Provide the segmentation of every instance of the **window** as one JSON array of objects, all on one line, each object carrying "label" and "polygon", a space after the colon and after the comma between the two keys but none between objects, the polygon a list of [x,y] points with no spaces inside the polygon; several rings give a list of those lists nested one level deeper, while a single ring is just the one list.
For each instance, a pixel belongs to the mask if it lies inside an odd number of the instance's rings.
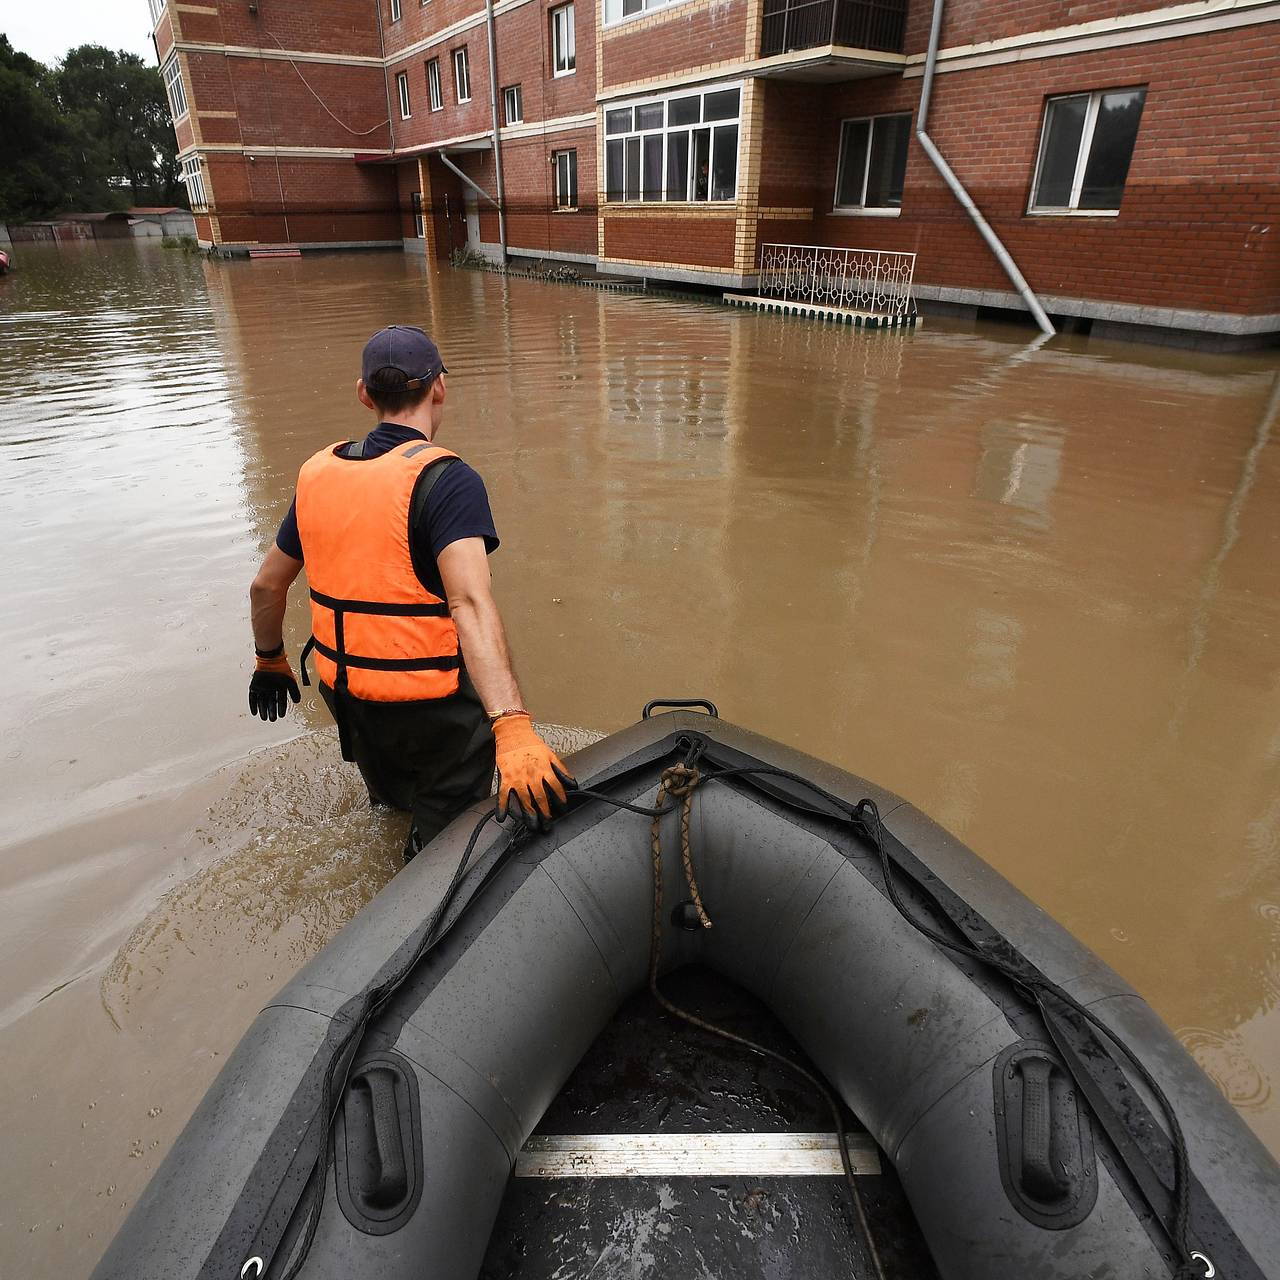
[{"label": "window", "polygon": [[607,26],[644,13],[663,8],[670,4],[678,3],[680,0],[604,0],[604,20]]},{"label": "window", "polygon": [[453,57],[456,97],[459,104],[470,101],[471,95],[467,49],[465,46],[453,51]]},{"label": "window", "polygon": [[901,208],[910,128],[910,115],[890,115],[871,118],[846,120],[842,123],[835,193],[835,208],[849,210],[895,210]]},{"label": "window", "polygon": [[178,59],[175,52],[166,64],[162,73],[173,119],[176,120],[187,114],[188,108]]},{"label": "window", "polygon": [[400,21],[402,14],[402,9],[401,0],[390,0],[390,18],[392,23]]},{"label": "window", "polygon": [[166,0],[149,0],[149,4],[153,23],[153,28],[158,25],[161,16],[165,7]]},{"label": "window", "polygon": [[1058,212],[1077,211],[1118,212],[1132,158],[1147,90],[1141,87],[1048,98],[1030,210]]},{"label": "window", "polygon": [[559,209],[578,208],[578,188],[576,150],[552,152],[551,158],[554,169],[554,185],[555,207]]},{"label": "window", "polygon": [[574,4],[568,4],[550,11],[553,76],[558,77],[573,74],[576,66],[576,55],[574,13]]},{"label": "window", "polygon": [[207,211],[208,205],[199,156],[193,155],[182,160],[181,179],[187,188],[190,207],[195,212]]},{"label": "window", "polygon": [[411,200],[415,231],[415,237],[420,238],[425,238],[425,231],[422,192],[416,191],[411,194]]},{"label": "window", "polygon": [[738,155],[740,91],[737,87],[682,94],[605,109],[606,196],[609,201],[726,201],[735,199]]},{"label": "window", "polygon": [[401,119],[409,119],[411,116],[408,75],[405,71],[396,74],[396,82],[400,113]]},{"label": "window", "polygon": [[502,91],[505,123],[509,125],[519,123],[523,120],[522,97],[521,85],[506,86]]},{"label": "window", "polygon": [[426,64],[426,72],[429,100],[429,107],[432,112],[439,111],[443,108],[442,88],[439,62],[438,58],[429,60]]}]

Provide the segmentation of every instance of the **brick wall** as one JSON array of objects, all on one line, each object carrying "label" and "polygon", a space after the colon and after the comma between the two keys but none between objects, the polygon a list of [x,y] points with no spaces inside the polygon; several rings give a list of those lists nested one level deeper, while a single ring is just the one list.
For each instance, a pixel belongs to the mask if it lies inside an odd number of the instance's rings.
[{"label": "brick wall", "polygon": [[[1169,3],[1160,3],[1156,0],[950,0],[945,9],[940,45],[943,49],[1019,36],[1033,32],[1083,24],[1171,7]],[[926,0],[910,0],[906,28],[906,53],[923,53],[927,47],[933,5]]]},{"label": "brick wall", "polygon": [[733,269],[736,220],[733,214],[716,216],[709,211],[688,217],[664,216],[660,211],[645,211],[643,215],[606,215],[604,226],[604,257],[629,261],[645,261],[701,268]]},{"label": "brick wall", "polygon": [[[1280,223],[1280,101],[1272,88],[1280,79],[1280,51],[1272,24],[1121,49],[947,74],[937,80],[929,131],[1038,292],[1137,304],[1246,313],[1280,311],[1280,236],[1262,229]],[[839,129],[842,117],[916,109],[921,81],[884,77],[819,90],[822,106],[818,145],[795,140],[793,91],[769,84],[761,205],[802,205],[812,191],[817,213],[808,238],[796,235],[798,223],[761,229],[760,240],[788,239],[918,252],[917,278],[925,283],[1008,291],[1007,278],[913,139],[910,148],[902,213],[898,218],[843,216],[832,213]],[[1046,95],[1142,83],[1150,87],[1119,217],[1060,218],[1026,215]]]},{"label": "brick wall", "polygon": [[602,85],[607,88],[702,67],[713,68],[718,64],[734,62],[755,54],[747,51],[748,0],[690,0],[657,12],[645,18],[602,31]]},{"label": "brick wall", "polygon": [[[252,14],[245,0],[201,0],[200,8],[217,8],[217,17],[183,11],[180,18],[185,39],[212,41],[229,45],[376,57],[382,57],[373,0],[256,0],[257,14]],[[405,0],[407,6],[417,0]],[[214,36],[215,25],[220,34]]]},{"label": "brick wall", "polygon": [[390,166],[358,165],[344,157],[264,157],[252,162],[241,154],[212,152],[206,154],[207,177],[213,192],[222,243],[260,243],[393,240],[401,236],[397,213],[396,170]]}]

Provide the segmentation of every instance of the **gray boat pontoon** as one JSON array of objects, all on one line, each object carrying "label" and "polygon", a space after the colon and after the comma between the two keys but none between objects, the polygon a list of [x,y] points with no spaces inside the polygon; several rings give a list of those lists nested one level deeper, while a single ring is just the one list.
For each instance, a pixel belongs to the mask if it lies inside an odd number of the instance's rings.
[{"label": "gray boat pontoon", "polygon": [[[98,1266],[98,1280],[473,1279],[609,1276],[859,1277],[964,1280],[1169,1277],[1280,1278],[1280,1169],[1147,1004],[1083,946],[918,810],[871,784],[707,715],[682,710],[654,716],[579,753],[571,762],[586,793],[543,835],[484,822],[485,805],[463,816],[387,886],[258,1016]],[[644,994],[650,979],[670,1010]]]}]

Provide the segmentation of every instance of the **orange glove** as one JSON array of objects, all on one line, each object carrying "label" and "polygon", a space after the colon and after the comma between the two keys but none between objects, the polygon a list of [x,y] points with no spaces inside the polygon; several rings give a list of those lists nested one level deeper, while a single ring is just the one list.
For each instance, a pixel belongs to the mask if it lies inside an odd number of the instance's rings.
[{"label": "orange glove", "polygon": [[513,816],[536,828],[542,829],[549,819],[564,808],[567,802],[566,789],[575,789],[577,781],[534,729],[528,712],[515,712],[502,715],[492,726],[496,741],[496,764],[500,775],[496,809],[499,822]]}]

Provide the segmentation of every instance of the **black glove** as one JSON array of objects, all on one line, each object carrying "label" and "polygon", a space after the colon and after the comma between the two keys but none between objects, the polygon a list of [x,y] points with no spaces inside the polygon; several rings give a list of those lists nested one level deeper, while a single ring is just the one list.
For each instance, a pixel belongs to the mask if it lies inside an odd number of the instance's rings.
[{"label": "black glove", "polygon": [[286,695],[295,703],[300,702],[300,691],[287,657],[282,650],[278,655],[267,658],[257,656],[255,671],[250,681],[248,699],[250,712],[265,721],[273,721],[284,718],[287,707]]}]

